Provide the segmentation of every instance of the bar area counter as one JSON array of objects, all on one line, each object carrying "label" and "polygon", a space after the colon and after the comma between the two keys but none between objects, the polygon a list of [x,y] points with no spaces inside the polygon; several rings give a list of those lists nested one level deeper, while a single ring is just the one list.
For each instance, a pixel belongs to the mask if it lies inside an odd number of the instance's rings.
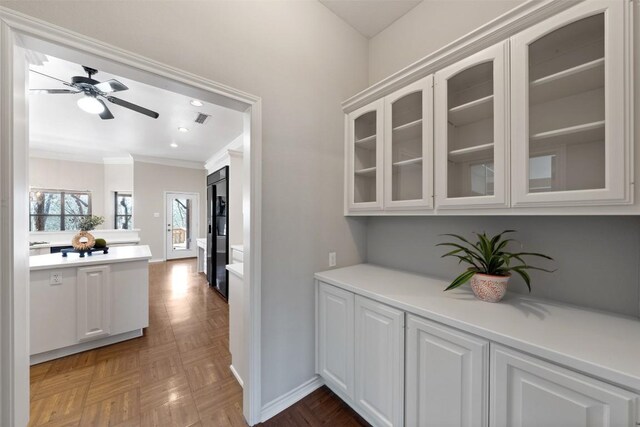
[{"label": "bar area counter", "polygon": [[151,255],[149,247],[145,245],[111,247],[106,255],[101,252],[81,257],[76,253],[69,253],[65,258],[60,253],[30,256],[30,344],[31,364],[34,364],[141,336],[144,328],[148,326],[148,292],[149,280],[148,265]]}]

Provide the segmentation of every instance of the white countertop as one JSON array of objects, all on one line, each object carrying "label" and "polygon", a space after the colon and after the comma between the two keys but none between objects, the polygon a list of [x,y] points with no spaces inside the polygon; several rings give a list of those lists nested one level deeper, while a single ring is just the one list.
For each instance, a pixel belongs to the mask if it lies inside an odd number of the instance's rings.
[{"label": "white countertop", "polygon": [[107,264],[143,260],[148,260],[152,257],[149,246],[145,245],[132,245],[130,246],[119,246],[110,248],[108,253],[97,252],[90,256],[85,254],[85,258],[80,258],[78,253],[69,253],[66,257],[62,257],[61,253],[38,255],[30,256],[30,271],[39,270],[101,264]]},{"label": "white countertop", "polygon": [[235,250],[239,252],[243,252],[243,245],[230,245],[230,249]]},{"label": "white countertop", "polygon": [[640,319],[587,309],[509,292],[501,303],[488,303],[477,300],[467,285],[452,291],[442,292],[449,283],[442,280],[380,267],[370,264],[359,265],[317,273],[317,279],[372,299],[477,335],[498,343],[512,347],[623,386],[640,392]]},{"label": "white countertop", "polygon": [[[67,241],[55,241],[51,242],[34,244],[29,246],[30,249],[48,248],[53,247],[67,246],[71,246],[71,241],[69,240]],[[140,242],[140,238],[124,238],[120,239],[108,239],[108,245],[113,244],[118,244],[129,243],[136,244]]]},{"label": "white countertop", "polygon": [[237,276],[242,279],[243,277],[243,263],[234,263],[226,265],[226,269],[233,274]]}]

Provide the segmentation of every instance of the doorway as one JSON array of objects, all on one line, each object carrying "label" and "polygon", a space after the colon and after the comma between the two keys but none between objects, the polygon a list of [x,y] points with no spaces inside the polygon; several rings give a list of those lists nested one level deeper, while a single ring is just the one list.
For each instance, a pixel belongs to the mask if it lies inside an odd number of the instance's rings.
[{"label": "doorway", "polygon": [[167,227],[166,232],[165,247],[167,260],[196,257],[197,253],[196,237],[199,231],[198,217],[199,207],[199,198],[197,193],[185,193],[171,192],[165,194],[165,215]]},{"label": "doorway", "polygon": [[258,423],[261,417],[260,355],[261,351],[261,294],[260,290],[261,252],[261,160],[262,104],[260,98],[145,57],[137,53],[129,52],[54,25],[0,7],[0,30],[2,45],[0,52],[0,108],[0,183],[0,255],[0,340],[3,344],[0,353],[0,425],[23,425],[27,423],[29,408],[29,383],[28,288],[23,284],[29,282],[28,229],[28,147],[27,50],[50,53],[57,57],[77,63],[91,63],[100,69],[108,69],[115,74],[240,111],[244,117],[243,145],[244,149],[244,178],[245,196],[243,228],[244,240],[245,325],[246,331],[244,339],[247,352],[247,377],[244,384],[243,414],[250,425]]}]

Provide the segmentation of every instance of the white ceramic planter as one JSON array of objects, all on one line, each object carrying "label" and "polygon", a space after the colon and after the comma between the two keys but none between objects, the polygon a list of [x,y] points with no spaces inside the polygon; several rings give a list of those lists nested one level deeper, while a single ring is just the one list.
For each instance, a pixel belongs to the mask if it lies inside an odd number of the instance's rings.
[{"label": "white ceramic planter", "polygon": [[495,303],[501,300],[504,296],[506,292],[508,283],[510,276],[495,276],[477,273],[470,280],[471,287],[476,297],[482,301]]}]

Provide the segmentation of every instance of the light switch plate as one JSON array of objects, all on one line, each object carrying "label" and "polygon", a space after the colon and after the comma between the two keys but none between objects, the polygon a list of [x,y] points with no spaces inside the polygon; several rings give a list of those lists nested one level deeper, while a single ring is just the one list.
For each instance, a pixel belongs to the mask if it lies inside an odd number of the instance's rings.
[{"label": "light switch plate", "polygon": [[334,252],[330,252],[329,255],[329,267],[335,267],[336,265],[336,253]]},{"label": "light switch plate", "polygon": [[153,214],[154,219],[155,218],[159,218],[160,216],[160,214],[156,212],[156,213]]}]

